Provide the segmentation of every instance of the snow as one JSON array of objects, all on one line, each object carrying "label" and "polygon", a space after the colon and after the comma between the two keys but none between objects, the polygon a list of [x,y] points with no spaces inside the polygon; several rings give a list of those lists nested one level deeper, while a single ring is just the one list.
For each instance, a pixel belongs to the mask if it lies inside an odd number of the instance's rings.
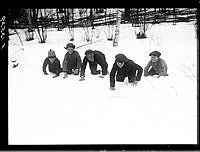
[{"label": "snow", "polygon": [[[95,49],[101,51],[105,54],[108,64],[108,70],[110,71],[114,62],[114,56],[118,53],[123,53],[129,58],[144,68],[150,59],[148,54],[155,49],[162,53],[161,57],[165,60],[168,65],[169,77],[143,77],[136,87],[131,86],[125,78],[125,82],[116,82],[116,91],[109,90],[109,74],[103,79],[90,74],[89,66],[86,67],[86,81],[79,81],[80,77],[71,75],[67,79],[63,79],[63,72],[58,78],[52,78],[53,75],[44,75],[42,71],[42,65],[49,49],[55,50],[57,56],[62,64],[66,51],[64,48],[69,41],[70,37],[69,31],[66,27],[62,32],[55,29],[48,29],[46,43],[40,44],[36,36],[33,41],[25,41],[25,36],[23,30],[18,30],[19,34],[23,41],[23,46],[20,42],[16,34],[10,36],[8,51],[8,88],[9,144],[14,145],[35,145],[64,144],[68,145],[81,144],[197,144],[197,43],[195,29],[194,25],[190,23],[181,23],[174,25],[166,23],[150,26],[147,32],[147,39],[136,39],[135,32],[136,29],[129,24],[122,24],[120,27],[120,33],[119,42],[117,47],[113,47],[113,41],[108,41],[106,37],[108,30],[106,26],[97,27],[93,31],[89,29],[90,35],[93,43],[80,47],[79,46],[86,44],[85,31],[81,28],[75,28],[74,33],[75,39],[72,43],[79,47],[77,50],[83,60],[84,52],[88,49]],[[18,64],[17,68],[12,68],[12,60],[17,60]]]}]

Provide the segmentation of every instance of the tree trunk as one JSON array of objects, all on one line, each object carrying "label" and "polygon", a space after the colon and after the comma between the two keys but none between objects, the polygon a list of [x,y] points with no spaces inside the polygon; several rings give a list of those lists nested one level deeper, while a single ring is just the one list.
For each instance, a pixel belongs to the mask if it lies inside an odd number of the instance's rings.
[{"label": "tree trunk", "polygon": [[74,8],[71,8],[71,12],[72,24],[70,29],[69,27],[71,37],[70,40],[70,41],[74,41]]},{"label": "tree trunk", "polygon": [[114,39],[113,44],[114,48],[116,46],[118,46],[119,36],[120,29],[121,17],[121,13],[118,9],[117,11],[116,24],[115,36]]},{"label": "tree trunk", "polygon": [[124,17],[126,21],[130,22],[131,18],[131,9],[129,8],[125,8]]},{"label": "tree trunk", "polygon": [[173,17],[174,15],[173,25],[176,25],[176,8],[173,8]]},{"label": "tree trunk", "polygon": [[28,30],[31,31],[32,31],[32,21],[30,13],[30,9],[26,9],[27,16],[28,22]]},{"label": "tree trunk", "polygon": [[[46,18],[45,20],[46,15],[46,11],[45,8],[42,12],[42,9],[38,9],[38,12],[40,12],[40,19],[39,17],[40,21],[35,22],[38,23],[36,25],[37,31],[39,38],[39,43],[45,43],[47,38],[46,23]],[[45,14],[42,13],[43,11],[44,13]]]},{"label": "tree trunk", "polygon": [[58,29],[56,30],[60,31],[60,27],[59,14],[59,9],[56,9],[57,17],[57,27]]},{"label": "tree trunk", "polygon": [[94,18],[93,9],[91,7],[90,12],[90,21],[92,28],[93,30],[94,28]]},{"label": "tree trunk", "polygon": [[28,23],[28,31],[25,31],[26,39],[28,41],[35,39],[32,37],[34,37],[33,30],[33,26],[31,16],[30,12],[31,14],[31,9],[25,9],[26,11]]}]

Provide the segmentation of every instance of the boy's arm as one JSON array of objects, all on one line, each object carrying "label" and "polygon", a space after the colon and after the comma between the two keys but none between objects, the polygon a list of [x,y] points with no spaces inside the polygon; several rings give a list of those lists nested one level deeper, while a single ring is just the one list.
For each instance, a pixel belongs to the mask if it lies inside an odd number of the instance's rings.
[{"label": "boy's arm", "polygon": [[80,56],[78,52],[77,55],[77,69],[80,69],[82,64],[82,61]]},{"label": "boy's arm", "polygon": [[67,54],[65,54],[64,59],[62,64],[63,66],[63,72],[67,72]]},{"label": "boy's arm", "polygon": [[152,64],[151,60],[150,60],[144,69],[144,76],[148,76],[148,72],[149,68],[153,65]]},{"label": "boy's arm", "polygon": [[137,70],[136,81],[140,81],[142,75],[143,69],[141,66],[135,63],[135,66]]},{"label": "boy's arm", "polygon": [[85,56],[83,60],[83,62],[81,66],[81,71],[80,75],[81,77],[85,77],[85,71],[87,63],[87,57]]},{"label": "boy's arm", "polygon": [[110,87],[113,88],[115,87],[115,82],[116,68],[116,64],[114,63],[110,73]]},{"label": "boy's arm", "polygon": [[46,68],[48,64],[48,58],[46,58],[43,63],[43,65],[42,69],[44,74],[47,75],[49,73],[46,72]]},{"label": "boy's arm", "polygon": [[61,65],[59,60],[57,58],[56,60],[56,75],[58,76],[60,74],[61,70]]},{"label": "boy's arm", "polygon": [[159,72],[158,79],[160,76],[164,76],[168,75],[167,72],[167,66],[165,62],[166,61],[161,61],[160,63]]}]

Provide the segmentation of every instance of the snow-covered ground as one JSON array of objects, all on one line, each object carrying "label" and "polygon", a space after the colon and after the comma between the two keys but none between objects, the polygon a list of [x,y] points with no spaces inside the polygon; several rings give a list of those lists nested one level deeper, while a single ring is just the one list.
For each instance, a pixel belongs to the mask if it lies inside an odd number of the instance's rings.
[{"label": "snow-covered ground", "polygon": [[[152,51],[157,50],[162,53],[161,57],[165,60],[168,65],[168,70],[169,76],[157,78],[153,77],[142,77],[137,87],[132,87],[127,82],[127,78],[124,83],[116,82],[116,91],[109,90],[109,74],[104,79],[91,75],[87,65],[85,81],[79,81],[79,76],[70,75],[67,79],[63,79],[63,73],[58,78],[52,78],[52,75],[44,75],[42,71],[42,65],[49,49],[55,50],[57,56],[62,64],[66,50],[64,49],[70,38],[68,28],[58,31],[55,29],[48,29],[47,38],[46,43],[40,44],[36,36],[34,40],[29,42],[25,41],[25,36],[23,30],[18,30],[23,42],[23,46],[21,45],[17,35],[10,36],[8,52],[8,88],[9,144],[13,145],[50,144],[197,144],[197,42],[195,29],[193,23],[180,23],[176,25],[162,23],[164,24],[152,25],[147,32],[148,39],[136,39],[135,32],[135,28],[128,24],[120,26],[120,32],[119,45],[113,48],[113,42],[107,40],[106,35],[108,35],[108,27],[97,27],[89,34],[93,35],[92,43],[76,49],[80,54],[83,60],[84,52],[88,49],[95,49],[101,51],[105,54],[110,70],[114,62],[114,56],[118,53],[123,53],[129,58],[144,68],[150,59],[149,54]],[[86,43],[85,38],[85,34],[83,28],[78,28],[74,30],[75,40],[73,42],[77,47]],[[10,61],[16,59],[19,64],[16,68],[12,68],[12,64]]]}]

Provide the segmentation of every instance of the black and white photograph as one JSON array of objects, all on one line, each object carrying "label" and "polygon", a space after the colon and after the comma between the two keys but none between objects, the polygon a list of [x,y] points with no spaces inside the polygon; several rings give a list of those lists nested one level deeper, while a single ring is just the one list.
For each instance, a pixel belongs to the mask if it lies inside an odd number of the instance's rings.
[{"label": "black and white photograph", "polygon": [[198,8],[15,8],[9,8],[7,17],[8,33],[8,145],[137,145],[141,144],[148,145],[198,144],[198,92],[198,66],[199,44],[197,12]]}]

